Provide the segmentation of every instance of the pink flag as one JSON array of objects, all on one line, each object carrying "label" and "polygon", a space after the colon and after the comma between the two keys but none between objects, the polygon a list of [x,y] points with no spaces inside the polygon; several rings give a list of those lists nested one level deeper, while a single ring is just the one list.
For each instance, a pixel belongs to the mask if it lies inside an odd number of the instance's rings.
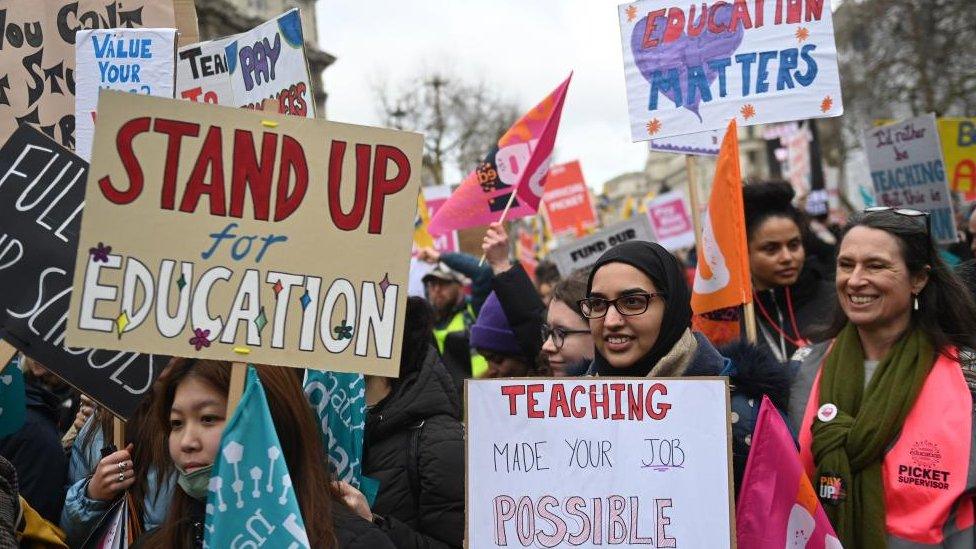
[{"label": "pink flag", "polygon": [[738,547],[754,549],[807,548],[812,549],[842,549],[842,545],[836,536],[808,478],[805,474],[796,448],[787,426],[770,400],[764,396],[753,435],[751,449],[738,500],[736,523]]},{"label": "pink flag", "polygon": [[487,225],[500,219],[514,192],[515,196],[506,219],[515,219],[534,214],[538,209],[566,94],[572,73],[563,83],[511,127],[473,172],[468,175],[447,201],[434,215],[428,227],[430,233],[437,235],[454,230]]}]

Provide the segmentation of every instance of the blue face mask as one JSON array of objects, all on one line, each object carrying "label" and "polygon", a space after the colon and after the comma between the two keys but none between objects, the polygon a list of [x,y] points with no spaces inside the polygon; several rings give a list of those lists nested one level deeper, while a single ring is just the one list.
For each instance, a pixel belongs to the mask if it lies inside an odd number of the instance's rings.
[{"label": "blue face mask", "polygon": [[213,464],[196,469],[192,472],[188,473],[177,466],[178,476],[177,483],[187,495],[201,502],[206,502],[208,490]]}]

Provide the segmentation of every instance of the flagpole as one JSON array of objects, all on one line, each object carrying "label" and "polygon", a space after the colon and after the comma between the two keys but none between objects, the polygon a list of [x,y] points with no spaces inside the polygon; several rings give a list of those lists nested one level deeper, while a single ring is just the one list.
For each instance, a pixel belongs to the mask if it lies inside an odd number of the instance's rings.
[{"label": "flagpole", "polygon": [[243,394],[247,370],[247,364],[243,362],[232,362],[231,376],[227,402],[228,402],[226,417],[228,421],[233,415]]},{"label": "flagpole", "polygon": [[[498,223],[503,223],[514,201],[516,194],[514,188],[513,191],[504,210],[503,211]],[[487,254],[483,253],[478,263],[478,267],[480,267],[484,264]]]}]

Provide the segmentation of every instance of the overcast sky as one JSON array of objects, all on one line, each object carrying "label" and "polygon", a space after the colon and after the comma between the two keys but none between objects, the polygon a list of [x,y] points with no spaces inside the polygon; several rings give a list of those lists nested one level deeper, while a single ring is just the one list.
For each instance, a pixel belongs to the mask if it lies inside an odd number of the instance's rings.
[{"label": "overcast sky", "polygon": [[[647,144],[630,142],[619,27],[615,10],[620,0],[379,0],[364,2],[348,0],[319,0],[317,7],[320,47],[339,58],[325,73],[325,86],[328,93],[327,114],[331,120],[370,125],[381,125],[371,83],[385,80],[394,84],[427,69],[446,68],[463,76],[493,82],[498,92],[518,102],[525,110],[532,107],[574,71],[557,139],[554,164],[579,159],[588,184],[599,191],[605,181],[625,172],[642,170],[647,156]],[[843,0],[833,0],[835,10]],[[447,174],[457,179],[466,174]]]},{"label": "overcast sky", "polygon": [[646,143],[630,143],[619,29],[616,14],[617,0],[492,0],[488,1],[448,0],[372,1],[320,0],[317,5],[320,47],[339,59],[325,71],[325,88],[328,93],[327,118],[337,121],[374,125],[381,124],[371,83],[385,79],[394,83],[428,68],[446,67],[468,78],[483,75],[485,81],[493,82],[497,91],[528,109],[554,89],[571,71],[575,71],[564,108],[556,146],[556,163],[579,159],[588,184],[598,190],[606,180],[625,172],[642,170],[648,153]]}]

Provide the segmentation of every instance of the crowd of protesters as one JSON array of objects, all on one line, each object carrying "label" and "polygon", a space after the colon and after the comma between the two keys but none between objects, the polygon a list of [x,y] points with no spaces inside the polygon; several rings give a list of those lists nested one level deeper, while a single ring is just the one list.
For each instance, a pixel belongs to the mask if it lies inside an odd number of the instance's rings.
[{"label": "crowd of protesters", "polygon": [[[655,242],[630,241],[609,249],[589,268],[560,276],[552,264],[539,264],[534,281],[519,262],[511,261],[508,233],[501,223],[489,226],[483,244],[485,263],[470,255],[419,249],[417,258],[434,266],[423,279],[426,298],[408,299],[399,377],[367,377],[363,473],[380,484],[373,505],[352,485],[334,480],[317,425],[302,389],[302,370],[257,365],[312,547],[356,548],[455,548],[464,545],[465,447],[463,422],[463,381],[470,378],[590,376],[668,377],[729,376],[731,383],[734,486],[739,489],[762,396],[768,396],[791,425],[809,476],[836,472],[852,480],[844,498],[824,507],[845,547],[974,547],[976,434],[976,308],[974,304],[976,211],[959,219],[965,245],[954,248],[951,256],[933,244],[926,213],[878,207],[853,215],[842,230],[818,230],[798,207],[790,185],[771,182],[744,187],[747,240],[756,311],[757,343],[737,341],[719,346],[692,328],[691,294],[684,263]],[[225,422],[231,366],[225,362],[174,358],[127,425],[125,447],[112,446],[112,416],[29,358],[20,359],[26,382],[27,417],[21,430],[0,439],[0,546],[94,547],[109,513],[126,501],[142,532],[136,547],[199,547],[202,543],[207,484]],[[945,469],[963,477],[931,498],[923,479],[904,481],[897,468],[919,437],[938,447]],[[822,421],[825,405],[836,419]]]}]

